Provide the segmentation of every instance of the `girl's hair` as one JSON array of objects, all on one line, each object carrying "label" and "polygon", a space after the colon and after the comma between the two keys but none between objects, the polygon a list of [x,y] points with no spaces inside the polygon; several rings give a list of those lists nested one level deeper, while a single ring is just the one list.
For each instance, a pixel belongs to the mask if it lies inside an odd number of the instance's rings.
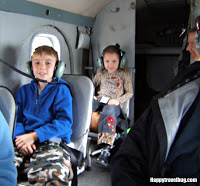
[{"label": "girl's hair", "polygon": [[102,56],[103,58],[104,56],[104,54],[107,53],[115,53],[119,56],[119,60],[120,62],[122,55],[121,57],[122,53],[121,55],[120,45],[118,44],[114,45],[107,46],[103,51]]},{"label": "girl's hair", "polygon": [[53,56],[57,59],[55,60],[58,61],[58,55],[56,51],[53,49],[55,48],[45,45],[41,46],[40,46],[36,48],[32,56],[36,54],[36,55],[40,55],[44,52],[48,55]]}]

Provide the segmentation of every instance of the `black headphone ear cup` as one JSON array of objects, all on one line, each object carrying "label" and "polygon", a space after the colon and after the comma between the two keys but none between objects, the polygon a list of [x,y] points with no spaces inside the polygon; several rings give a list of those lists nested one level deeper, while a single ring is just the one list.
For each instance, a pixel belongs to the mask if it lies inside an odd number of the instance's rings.
[{"label": "black headphone ear cup", "polygon": [[33,62],[29,61],[26,63],[26,72],[28,75],[35,76],[33,74],[32,63]]}]

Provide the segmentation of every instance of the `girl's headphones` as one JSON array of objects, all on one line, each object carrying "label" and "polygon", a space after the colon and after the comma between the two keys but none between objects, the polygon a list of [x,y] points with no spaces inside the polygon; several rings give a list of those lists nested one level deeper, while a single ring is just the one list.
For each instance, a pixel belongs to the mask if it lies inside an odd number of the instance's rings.
[{"label": "girl's headphones", "polygon": [[[57,61],[55,67],[53,77],[55,77],[59,79],[60,78],[61,78],[64,72],[64,70],[66,66],[64,62],[62,61]],[[26,73],[29,75],[34,76],[33,74],[32,63],[33,62],[29,61],[26,63]]]},{"label": "girl's headphones", "polygon": [[112,45],[107,47],[104,49],[102,54],[101,57],[100,56],[97,60],[99,68],[104,69],[103,56],[105,52],[111,52],[106,50],[109,48],[114,47],[119,55],[120,57],[119,69],[120,67],[121,69],[124,68],[125,64],[126,64],[126,60],[125,55],[124,57],[125,52],[121,50],[119,44],[114,45],[116,46],[112,46]]}]

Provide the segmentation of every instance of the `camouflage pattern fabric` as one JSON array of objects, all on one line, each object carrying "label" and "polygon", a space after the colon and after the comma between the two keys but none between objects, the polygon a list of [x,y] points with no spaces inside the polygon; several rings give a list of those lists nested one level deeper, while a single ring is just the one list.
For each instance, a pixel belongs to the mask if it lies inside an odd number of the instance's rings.
[{"label": "camouflage pattern fabric", "polygon": [[[27,175],[30,185],[46,186],[51,185],[59,186],[64,185],[68,185],[69,179],[70,181],[73,177],[73,172],[71,167],[70,156],[68,152],[57,144],[52,142],[45,142],[37,145],[37,150],[31,155],[30,160],[30,166]],[[15,155],[15,165],[19,165],[22,161],[24,157],[20,155],[20,154],[16,152]]]},{"label": "camouflage pattern fabric", "polygon": [[17,168],[20,167],[21,163],[22,164],[24,157],[23,155],[19,153],[19,151],[15,148],[17,147],[14,147],[15,155],[14,159],[14,163]]}]

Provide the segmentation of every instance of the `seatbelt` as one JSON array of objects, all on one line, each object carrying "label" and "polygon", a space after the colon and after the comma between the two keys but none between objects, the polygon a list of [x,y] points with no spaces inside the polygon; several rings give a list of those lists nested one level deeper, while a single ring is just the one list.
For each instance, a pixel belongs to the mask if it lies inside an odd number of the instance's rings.
[{"label": "seatbelt", "polygon": [[72,180],[72,186],[76,186],[78,185],[77,174],[77,165],[82,164],[80,163],[84,160],[83,155],[83,153],[82,152],[75,149],[69,147],[69,145],[68,147],[66,143],[62,141],[60,144],[60,146],[64,148],[68,153],[69,151],[69,154],[71,158],[72,167],[74,175],[73,179]]}]

